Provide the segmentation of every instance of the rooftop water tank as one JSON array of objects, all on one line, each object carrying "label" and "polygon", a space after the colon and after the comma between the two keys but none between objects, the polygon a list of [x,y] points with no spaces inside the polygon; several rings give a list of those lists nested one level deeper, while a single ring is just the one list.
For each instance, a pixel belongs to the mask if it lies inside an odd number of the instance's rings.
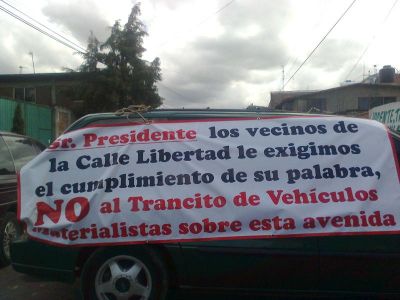
[{"label": "rooftop water tank", "polygon": [[379,71],[379,79],[380,83],[393,83],[395,78],[395,68],[394,68],[390,65],[386,65],[381,69]]}]

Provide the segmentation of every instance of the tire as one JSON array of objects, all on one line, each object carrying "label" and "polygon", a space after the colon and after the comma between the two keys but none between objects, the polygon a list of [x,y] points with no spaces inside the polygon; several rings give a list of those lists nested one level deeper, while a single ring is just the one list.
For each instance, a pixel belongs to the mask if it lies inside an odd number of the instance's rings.
[{"label": "tire", "polygon": [[0,267],[4,267],[9,265],[11,261],[10,258],[10,247],[13,240],[17,239],[21,236],[22,230],[21,226],[18,221],[15,214],[16,213],[8,212],[0,220]]},{"label": "tire", "polygon": [[167,272],[164,265],[157,252],[148,247],[133,246],[131,247],[124,247],[112,248],[110,247],[102,248],[93,253],[89,259],[84,265],[81,280],[82,294],[85,300],[117,300],[121,299],[132,300],[165,300],[168,284]]}]

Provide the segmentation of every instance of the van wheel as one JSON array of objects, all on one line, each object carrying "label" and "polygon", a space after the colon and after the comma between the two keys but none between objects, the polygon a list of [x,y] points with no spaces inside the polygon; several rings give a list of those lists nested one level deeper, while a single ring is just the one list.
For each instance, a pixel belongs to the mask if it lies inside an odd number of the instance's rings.
[{"label": "van wheel", "polygon": [[121,248],[103,248],[95,252],[89,259],[84,267],[82,275],[82,286],[84,299],[93,300],[159,300],[164,299],[167,291],[167,272],[159,256],[152,250],[147,247],[125,247]]},{"label": "van wheel", "polygon": [[0,223],[0,267],[4,267],[9,265],[11,261],[10,260],[10,248],[12,241],[19,238],[21,234],[22,230],[20,225],[17,220],[15,213],[9,212],[1,218]]}]

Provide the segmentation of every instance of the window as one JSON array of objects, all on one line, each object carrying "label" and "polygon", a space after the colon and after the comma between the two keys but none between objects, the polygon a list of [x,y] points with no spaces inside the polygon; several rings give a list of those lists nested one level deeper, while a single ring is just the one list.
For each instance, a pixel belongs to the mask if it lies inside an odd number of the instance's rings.
[{"label": "window", "polygon": [[396,97],[384,97],[384,104],[393,103],[391,102],[396,102]]},{"label": "window", "polygon": [[11,87],[0,87],[0,97],[12,99],[13,97],[13,88]]},{"label": "window", "polygon": [[299,108],[298,106],[298,111],[305,112],[322,112],[326,110],[326,99],[324,98],[316,98],[314,99],[300,99],[298,100]]},{"label": "window", "polygon": [[15,88],[15,94],[14,98],[18,100],[23,100],[29,102],[36,102],[36,88],[30,87],[28,88]]},{"label": "window", "polygon": [[47,148],[44,145],[34,141],[32,142],[36,150],[37,154],[38,154]]},{"label": "window", "polygon": [[319,98],[315,99],[307,99],[308,109],[307,111],[314,112],[322,112],[326,110],[326,99],[324,98]]},{"label": "window", "polygon": [[2,137],[0,135],[0,175],[11,175],[15,174],[15,168],[14,170],[13,160],[7,146],[4,141]]},{"label": "window", "polygon": [[12,136],[4,135],[4,139],[8,146],[10,150],[14,160],[15,168],[18,172],[22,167],[22,166],[29,162],[31,159],[37,155],[37,149],[33,142],[29,139],[25,137]]},{"label": "window", "polygon": [[36,102],[36,89],[34,88],[25,88],[25,98],[24,100],[28,102]]},{"label": "window", "polygon": [[294,106],[294,101],[290,101],[292,102],[287,102],[282,105],[282,109],[285,110],[292,111]]},{"label": "window", "polygon": [[383,105],[383,97],[371,97],[370,105],[370,109],[371,108],[378,106]]},{"label": "window", "polygon": [[358,109],[361,110],[368,110],[377,106],[394,102],[396,102],[396,97],[359,97],[358,100]]},{"label": "window", "polygon": [[18,100],[24,100],[25,98],[25,89],[23,88],[15,88],[15,94],[14,98]]},{"label": "window", "polygon": [[365,97],[359,97],[358,100],[358,109],[361,110],[369,110],[369,98]]}]

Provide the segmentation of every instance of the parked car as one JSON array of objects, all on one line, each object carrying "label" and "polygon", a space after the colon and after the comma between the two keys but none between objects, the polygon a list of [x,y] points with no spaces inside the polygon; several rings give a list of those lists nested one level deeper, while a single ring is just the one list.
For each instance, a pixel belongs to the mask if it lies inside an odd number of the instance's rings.
[{"label": "parked car", "polygon": [[11,241],[19,236],[21,232],[21,227],[16,218],[17,206],[17,177],[16,173],[28,162],[45,148],[45,146],[29,137],[7,132],[0,132],[0,268],[10,264],[10,247]]},{"label": "parked car", "polygon": [[[168,289],[173,288],[189,289],[228,290],[251,292],[272,292],[314,295],[327,293],[341,295],[400,294],[400,235],[395,234],[383,235],[346,236],[316,236],[292,238],[225,240],[177,243],[135,245],[59,247],[27,239],[14,242],[11,249],[12,265],[16,271],[54,279],[72,282],[79,278],[86,299],[128,299],[126,291],[135,289],[136,298],[132,295],[129,299],[162,299]],[[170,120],[230,118],[256,116],[286,116],[290,115],[271,112],[254,112],[243,110],[157,110],[142,114],[145,119]],[[67,131],[71,131],[98,124],[127,123],[126,117],[113,114],[95,114],[84,117],[73,124]],[[400,159],[400,136],[391,132],[394,142],[398,159]],[[129,120],[142,120],[138,117],[130,116]]]}]

